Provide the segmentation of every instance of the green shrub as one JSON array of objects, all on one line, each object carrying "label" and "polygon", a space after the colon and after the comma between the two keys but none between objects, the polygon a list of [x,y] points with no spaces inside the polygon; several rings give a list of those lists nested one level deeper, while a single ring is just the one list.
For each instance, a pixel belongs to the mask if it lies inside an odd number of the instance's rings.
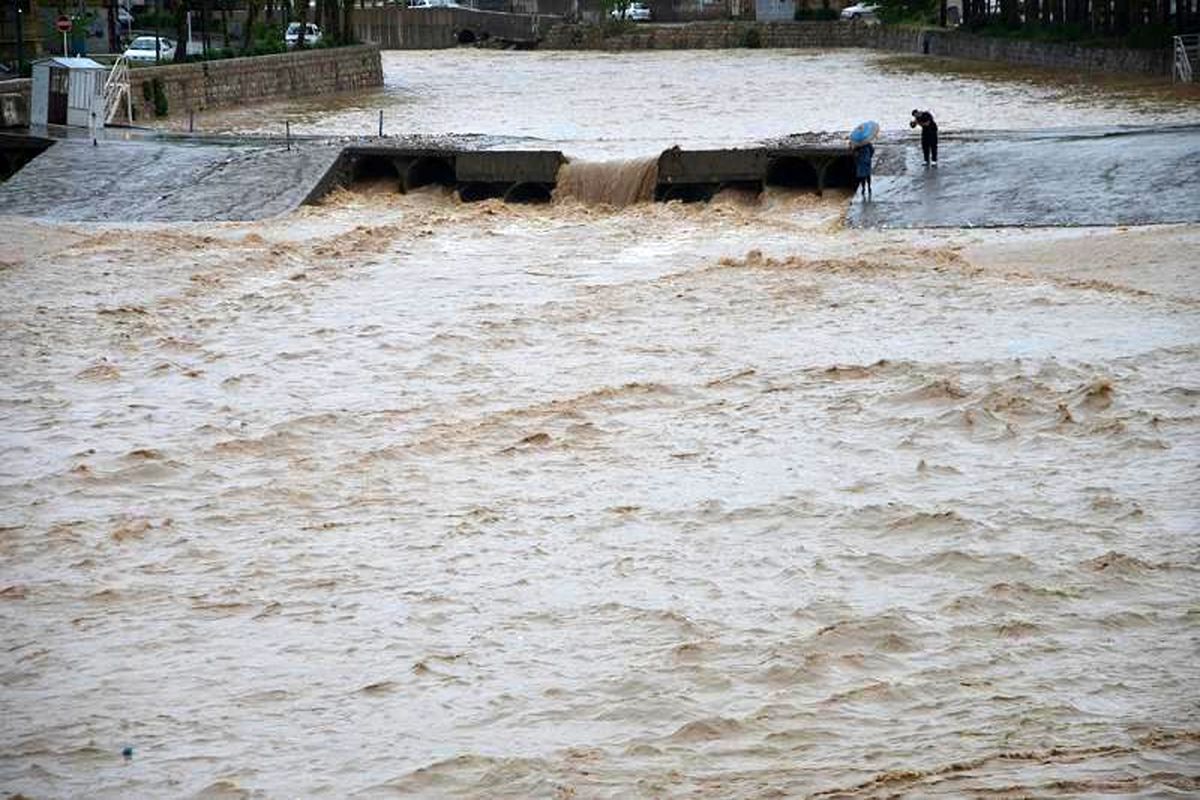
[{"label": "green shrub", "polygon": [[603,38],[607,38],[617,36],[627,33],[632,32],[637,25],[631,20],[607,17],[601,25]]},{"label": "green shrub", "polygon": [[745,29],[742,34],[740,45],[745,48],[756,49],[762,47],[761,32],[757,26],[752,26]]},{"label": "green shrub", "polygon": [[155,114],[156,117],[166,117],[168,114],[168,103],[163,84],[159,78],[152,79],[153,90],[153,99]]},{"label": "green shrub", "polygon": [[879,0],[880,8],[876,15],[884,22],[895,24],[914,24],[923,25],[936,23],[940,13],[940,0]]}]

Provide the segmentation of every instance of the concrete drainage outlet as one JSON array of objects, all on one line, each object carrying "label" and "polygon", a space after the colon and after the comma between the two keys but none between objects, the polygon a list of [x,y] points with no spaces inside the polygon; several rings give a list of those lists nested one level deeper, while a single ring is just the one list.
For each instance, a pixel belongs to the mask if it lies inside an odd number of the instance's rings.
[{"label": "concrete drainage outlet", "polygon": [[536,204],[549,203],[552,198],[552,187],[543,183],[526,182],[514,184],[504,195],[505,202],[515,203]]},{"label": "concrete drainage outlet", "polygon": [[663,202],[679,201],[685,203],[706,202],[710,201],[718,189],[717,185],[705,183],[703,184],[675,184],[667,186],[660,186],[656,193],[657,199]]},{"label": "concrete drainage outlet", "polygon": [[840,188],[853,189],[856,184],[856,165],[853,156],[846,155],[835,158],[826,165],[822,179],[822,187],[827,189],[832,188]]},{"label": "concrete drainage outlet", "polygon": [[352,165],[350,180],[351,185],[359,184],[388,182],[394,184],[396,191],[399,192],[401,188],[400,171],[392,158],[381,156],[368,156],[357,159]]},{"label": "concrete drainage outlet", "polygon": [[480,182],[472,182],[460,185],[458,189],[459,199],[463,202],[477,202],[489,199],[503,198],[509,185],[503,184]]},{"label": "concrete drainage outlet", "polygon": [[408,191],[430,185],[454,186],[456,182],[455,171],[450,162],[445,159],[433,157],[421,157],[413,161],[405,172],[404,179],[404,191]]},{"label": "concrete drainage outlet", "polygon": [[792,156],[787,156],[772,159],[768,164],[764,183],[769,186],[803,189],[819,189],[819,178],[817,170],[811,162],[805,158]]}]

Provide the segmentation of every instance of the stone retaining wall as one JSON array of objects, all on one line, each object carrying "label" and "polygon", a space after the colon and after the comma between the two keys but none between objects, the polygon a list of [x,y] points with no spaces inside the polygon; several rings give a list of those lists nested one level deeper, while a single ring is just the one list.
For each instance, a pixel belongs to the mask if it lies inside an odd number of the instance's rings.
[{"label": "stone retaining wall", "polygon": [[1091,72],[1169,76],[1172,67],[1169,50],[1144,50],[1093,48],[1070,44],[1048,43],[1014,39],[1000,39],[953,31],[930,30],[924,33],[928,46],[917,50],[930,55]]},{"label": "stone retaining wall", "polygon": [[359,45],[349,47],[318,49],[291,53],[132,69],[130,75],[135,121],[154,119],[154,104],[143,87],[156,79],[161,81],[166,96],[169,116],[225,106],[345,91],[382,85],[382,67],[378,48],[372,45]]},{"label": "stone retaining wall", "polygon": [[705,21],[684,24],[662,25],[638,25],[631,32],[613,36],[605,36],[602,27],[585,25],[558,25],[551,29],[540,44],[540,48],[551,49],[652,50],[659,49],[720,49],[745,47],[792,48],[877,47],[884,49],[912,50],[918,47],[919,29],[894,26],[867,25],[862,23],[804,22]]},{"label": "stone retaining wall", "polygon": [[1168,75],[1170,66],[1168,51],[1115,50],[979,36],[954,30],[885,25],[870,25],[859,22],[780,22],[714,21],[675,25],[639,25],[629,33],[606,37],[599,26],[558,24],[549,31],[539,46],[546,49],[613,50],[715,49],[749,47],[778,48],[823,48],[856,47],[1075,70],[1156,75]]},{"label": "stone retaining wall", "polygon": [[354,13],[355,36],[361,41],[374,43],[385,49],[436,49],[453,47],[462,44],[493,42],[521,43],[532,46],[550,26],[562,18],[543,14],[504,13],[460,7],[409,9],[402,4],[361,9]]}]

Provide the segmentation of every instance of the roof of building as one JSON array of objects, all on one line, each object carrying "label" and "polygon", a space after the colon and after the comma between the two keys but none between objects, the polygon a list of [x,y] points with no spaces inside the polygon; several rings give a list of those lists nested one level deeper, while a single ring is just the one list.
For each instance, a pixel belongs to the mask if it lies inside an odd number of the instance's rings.
[{"label": "roof of building", "polygon": [[96,69],[105,70],[108,68],[89,58],[83,57],[59,57],[58,56],[43,59],[33,62],[34,65],[41,64],[49,64],[53,66],[65,67],[69,69]]}]

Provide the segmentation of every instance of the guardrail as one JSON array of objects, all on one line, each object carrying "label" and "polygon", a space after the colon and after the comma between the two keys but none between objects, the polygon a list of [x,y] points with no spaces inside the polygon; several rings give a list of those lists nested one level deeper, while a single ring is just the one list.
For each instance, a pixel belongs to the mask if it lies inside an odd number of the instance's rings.
[{"label": "guardrail", "polygon": [[112,123],[120,109],[122,97],[125,103],[128,124],[132,124],[132,111],[128,60],[122,55],[115,62],[110,71],[104,87],[103,99],[104,103],[104,115],[103,120],[105,125]]},{"label": "guardrail", "polygon": [[1174,55],[1172,71],[1172,82],[1194,82],[1193,62],[1200,61],[1200,34],[1173,36],[1173,46]]}]

